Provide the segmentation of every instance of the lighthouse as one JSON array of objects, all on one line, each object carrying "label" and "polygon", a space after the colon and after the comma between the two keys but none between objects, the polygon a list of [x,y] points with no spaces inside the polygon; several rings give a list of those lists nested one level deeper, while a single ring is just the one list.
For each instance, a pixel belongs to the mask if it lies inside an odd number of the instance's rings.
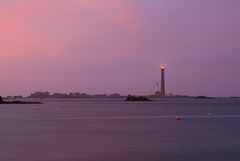
[{"label": "lighthouse", "polygon": [[161,89],[160,94],[163,96],[165,96],[166,92],[165,94],[165,65],[163,64],[160,65],[161,71]]},{"label": "lighthouse", "polygon": [[159,83],[157,83],[155,95],[160,96],[166,96],[165,87],[165,65],[163,64],[160,65],[161,73],[161,79],[160,86],[161,84],[160,89],[161,89],[159,92],[158,84]]}]

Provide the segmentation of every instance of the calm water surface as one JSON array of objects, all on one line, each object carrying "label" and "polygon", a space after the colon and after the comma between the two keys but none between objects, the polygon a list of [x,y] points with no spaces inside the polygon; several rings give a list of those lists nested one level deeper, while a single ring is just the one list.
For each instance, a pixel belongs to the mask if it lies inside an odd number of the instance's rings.
[{"label": "calm water surface", "polygon": [[[205,100],[183,99],[163,99],[151,102],[134,103],[132,102],[128,103],[121,100],[104,100],[64,99],[56,100],[40,100],[45,103],[41,105],[0,105],[0,161],[240,161],[240,99],[227,99]],[[182,120],[176,121],[175,116],[178,114],[182,116]]]}]

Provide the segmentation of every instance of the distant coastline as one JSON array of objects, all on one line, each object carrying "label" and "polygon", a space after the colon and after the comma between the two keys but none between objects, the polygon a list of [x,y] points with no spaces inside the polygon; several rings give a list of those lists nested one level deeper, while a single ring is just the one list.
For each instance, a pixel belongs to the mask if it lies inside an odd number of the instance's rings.
[{"label": "distant coastline", "polygon": [[[50,94],[50,92],[46,91],[48,92],[37,92],[33,93],[26,97],[20,96],[22,95],[14,96],[9,96],[5,97],[5,99],[10,100],[18,100],[24,98],[38,99],[38,98],[42,99],[47,98],[87,98],[85,99],[90,98],[126,98],[129,96],[127,95],[121,95],[117,93],[109,94],[98,94],[92,95],[84,93],[74,92],[68,93],[70,94],[62,93],[56,93]],[[152,95],[137,95],[135,96],[140,97],[153,98],[184,98],[203,99],[216,99],[220,97],[215,97],[201,96],[197,96],[179,95],[170,94],[166,95],[158,95],[154,94]],[[227,98],[240,98],[238,97],[224,97]]]}]

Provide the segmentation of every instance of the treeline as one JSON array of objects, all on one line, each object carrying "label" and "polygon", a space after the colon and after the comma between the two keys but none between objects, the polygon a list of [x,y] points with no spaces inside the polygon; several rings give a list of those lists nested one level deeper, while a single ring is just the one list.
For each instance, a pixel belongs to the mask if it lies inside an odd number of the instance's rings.
[{"label": "treeline", "polygon": [[50,94],[50,92],[34,92],[36,93],[32,93],[29,97],[28,95],[28,98],[119,98],[124,97],[117,93],[114,93],[109,95],[105,94],[89,95],[90,94],[76,92],[72,92],[68,94],[60,93],[56,93]]}]

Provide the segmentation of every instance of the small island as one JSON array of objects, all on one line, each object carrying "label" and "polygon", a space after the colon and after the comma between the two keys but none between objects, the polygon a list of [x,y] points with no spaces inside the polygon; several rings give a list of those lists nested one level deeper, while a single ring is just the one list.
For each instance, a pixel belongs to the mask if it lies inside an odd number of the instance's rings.
[{"label": "small island", "polygon": [[215,98],[204,96],[199,96],[195,97],[195,99],[213,99]]},{"label": "small island", "polygon": [[43,104],[40,102],[32,102],[18,101],[20,100],[14,101],[4,101],[2,97],[0,95],[0,104]]},{"label": "small island", "polygon": [[126,99],[126,101],[152,101],[146,97],[140,96],[137,97],[135,96],[128,95]]}]

